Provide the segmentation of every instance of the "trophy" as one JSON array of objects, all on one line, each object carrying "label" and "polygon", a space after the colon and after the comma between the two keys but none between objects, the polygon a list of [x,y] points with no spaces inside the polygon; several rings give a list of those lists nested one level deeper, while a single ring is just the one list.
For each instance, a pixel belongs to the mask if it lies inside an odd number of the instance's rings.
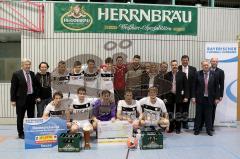
[{"label": "trophy", "polygon": [[90,143],[90,129],[92,128],[88,127],[86,127],[83,129],[84,135],[84,143],[85,141],[84,149],[90,149],[91,148]]}]

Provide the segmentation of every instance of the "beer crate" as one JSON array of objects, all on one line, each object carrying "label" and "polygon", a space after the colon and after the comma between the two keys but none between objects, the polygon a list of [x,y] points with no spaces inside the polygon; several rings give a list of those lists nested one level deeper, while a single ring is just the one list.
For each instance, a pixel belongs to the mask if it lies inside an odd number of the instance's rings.
[{"label": "beer crate", "polygon": [[156,129],[153,127],[144,127],[141,132],[141,136],[140,149],[146,150],[147,149],[163,149],[163,134],[161,133],[161,129]]},{"label": "beer crate", "polygon": [[62,133],[58,138],[58,151],[61,152],[79,152],[82,148],[82,135],[81,133],[71,134],[66,133]]}]

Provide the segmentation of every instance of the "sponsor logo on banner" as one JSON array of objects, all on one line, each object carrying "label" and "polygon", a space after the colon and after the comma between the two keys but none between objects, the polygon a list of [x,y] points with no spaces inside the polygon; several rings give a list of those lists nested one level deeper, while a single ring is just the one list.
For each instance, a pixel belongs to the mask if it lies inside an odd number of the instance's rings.
[{"label": "sponsor logo on banner", "polygon": [[54,8],[54,32],[82,32],[105,33],[117,33],[150,34],[168,34],[191,35],[197,35],[197,8],[195,7],[162,6],[140,5],[130,5],[120,4],[116,5],[112,4],[102,4],[80,3],[76,4],[70,3],[55,3]]},{"label": "sponsor logo on banner", "polygon": [[238,47],[237,43],[207,43],[205,48],[206,58],[209,59],[213,57],[218,57],[220,63],[221,62],[227,63],[232,62],[237,62],[238,60]]},{"label": "sponsor logo on banner", "polygon": [[70,7],[69,11],[66,12],[61,18],[61,24],[66,28],[73,31],[78,31],[85,30],[91,26],[93,22],[93,20],[91,16],[88,12],[85,11],[84,7],[82,7],[79,5],[75,5]]},{"label": "sponsor logo on banner", "polygon": [[57,145],[57,138],[61,133],[65,133],[67,130],[66,124],[66,120],[64,120],[60,118],[50,118],[46,119],[40,118],[28,118],[24,120],[25,143],[25,149],[45,148],[49,148],[53,147]]},{"label": "sponsor logo on banner", "polygon": [[43,144],[52,143],[56,143],[57,141],[57,135],[43,135],[41,136],[35,136],[35,143],[38,144]]}]

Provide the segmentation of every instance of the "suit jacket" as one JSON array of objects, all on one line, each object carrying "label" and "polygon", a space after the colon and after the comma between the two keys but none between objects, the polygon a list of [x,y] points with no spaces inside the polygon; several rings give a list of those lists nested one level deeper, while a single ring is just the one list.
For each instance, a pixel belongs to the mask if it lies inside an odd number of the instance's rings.
[{"label": "suit jacket", "polygon": [[[209,74],[208,85],[208,98],[210,103],[213,104],[214,104],[215,99],[219,99],[219,85],[218,78],[214,72],[212,71],[211,70]],[[195,90],[193,94],[193,97],[196,98],[196,102],[200,104],[201,104],[204,97],[205,86],[204,79],[204,75],[203,70],[201,70],[196,73],[196,80],[194,84],[195,86]]]},{"label": "suit jacket", "polygon": [[[187,80],[189,88],[189,97],[191,98],[193,94],[194,88],[193,89],[193,84],[195,81],[195,76],[197,71],[195,67],[191,66],[188,66],[188,76]],[[182,67],[183,67],[181,64],[178,68],[181,73],[182,71]]]},{"label": "suit jacket", "polygon": [[224,85],[225,75],[223,70],[219,68],[216,68],[215,71],[215,73],[218,79],[219,84],[220,96],[221,97],[223,97],[224,89]]},{"label": "suit jacket", "polygon": [[[27,95],[27,83],[24,74],[23,70],[19,70],[19,71],[14,72],[12,76],[11,83],[11,88],[10,93],[11,97],[11,101],[15,101],[16,102],[16,106],[24,106],[26,101]],[[37,95],[37,81],[34,72],[30,71],[31,80],[32,80],[33,97],[36,97]]]},{"label": "suit jacket", "polygon": [[[187,75],[183,72],[178,71],[176,74],[176,97],[175,101],[172,100],[174,100],[171,96],[172,93],[170,93],[168,94],[166,100],[167,98],[168,103],[182,103],[184,98],[189,98],[189,89],[188,82],[186,76]],[[169,72],[165,75],[167,76],[165,76],[168,81],[171,81],[172,84],[173,80],[173,76],[172,71]]]},{"label": "suit jacket", "polygon": [[158,88],[158,97],[162,99],[164,99],[165,95],[171,91],[172,86],[172,82],[166,79],[166,74],[164,74],[160,72],[156,77],[155,75],[154,82],[154,86]]}]

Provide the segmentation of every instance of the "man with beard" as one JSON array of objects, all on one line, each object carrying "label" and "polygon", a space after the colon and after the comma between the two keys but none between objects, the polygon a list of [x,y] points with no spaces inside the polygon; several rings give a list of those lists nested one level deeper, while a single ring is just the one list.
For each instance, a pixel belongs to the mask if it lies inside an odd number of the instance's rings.
[{"label": "man with beard", "polygon": [[186,102],[188,102],[189,94],[189,90],[187,81],[186,74],[183,72],[178,71],[178,64],[177,60],[172,60],[171,62],[171,66],[172,70],[166,74],[165,79],[171,82],[172,82],[172,87],[171,92],[166,95],[166,99],[164,99],[166,102],[167,109],[170,117],[170,132],[173,131],[174,119],[173,121],[174,113],[174,106],[176,106],[175,122],[175,126],[176,132],[177,134],[181,133],[181,124],[183,120],[184,117],[183,114],[184,107]]},{"label": "man with beard", "polygon": [[140,56],[138,55],[134,55],[134,57],[132,63],[128,66],[128,70],[126,76],[126,88],[128,89],[132,89],[133,91],[134,96],[136,99],[140,99],[141,97],[141,76],[144,70],[144,68],[140,63]]}]

